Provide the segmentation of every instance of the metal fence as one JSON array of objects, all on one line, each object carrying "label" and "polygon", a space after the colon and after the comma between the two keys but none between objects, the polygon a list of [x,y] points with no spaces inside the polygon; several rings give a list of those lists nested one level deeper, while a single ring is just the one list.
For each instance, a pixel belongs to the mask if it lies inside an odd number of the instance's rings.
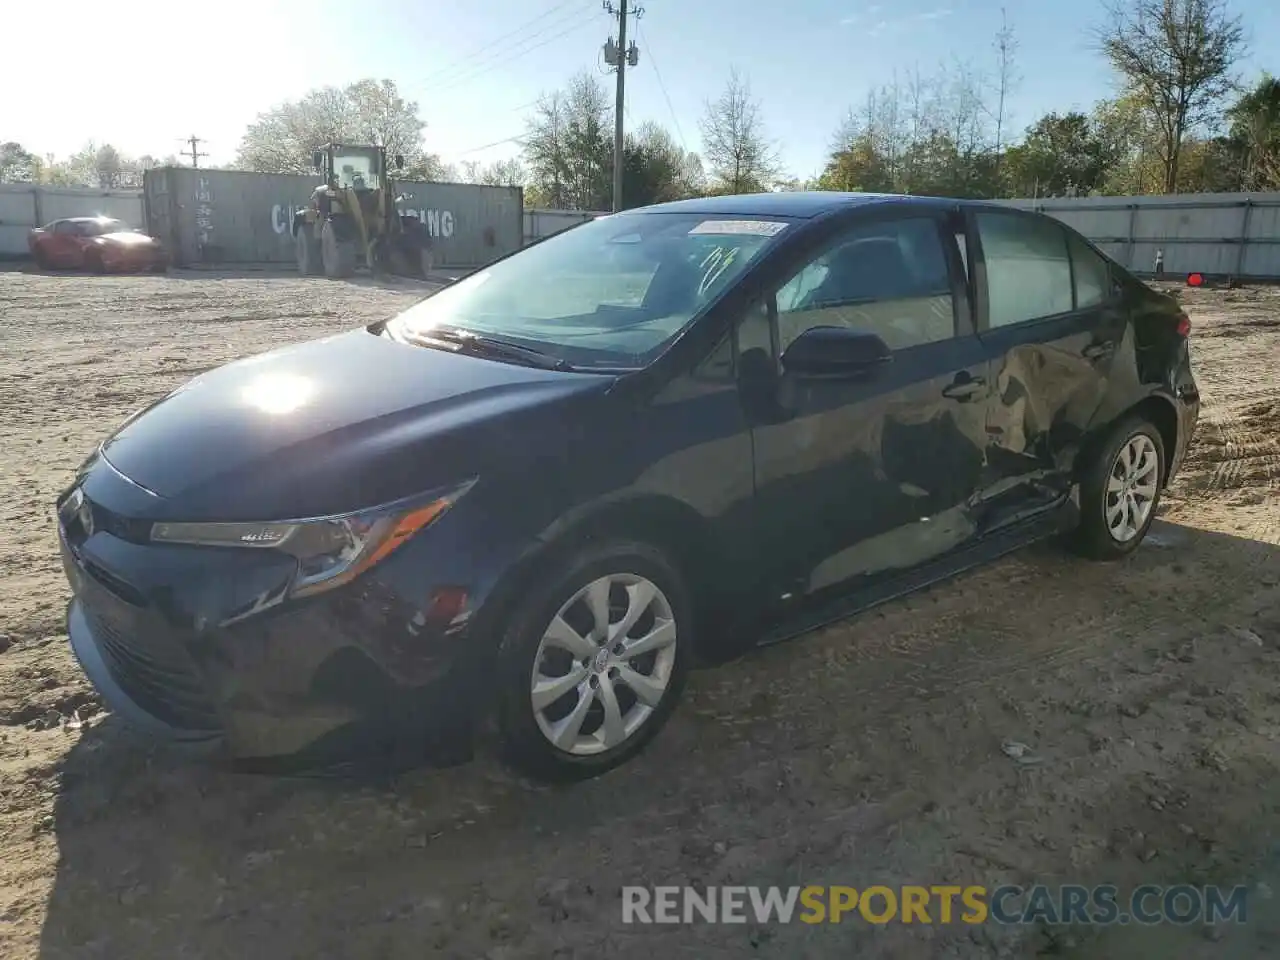
[{"label": "metal fence", "polygon": [[1196,272],[1224,275],[1244,280],[1280,280],[1280,192],[1212,194],[1128,197],[1090,197],[1003,201],[1012,205],[1044,212],[1075,228],[1124,266],[1143,277],[1157,274],[1157,258],[1162,262],[1162,273],[1177,276]]},{"label": "metal fence", "polygon": [[[314,176],[166,167],[147,171],[144,188],[149,230],[163,241],[177,265],[294,263],[295,253],[291,224],[294,212],[306,205],[318,182]],[[435,263],[444,268],[480,266],[523,245],[522,223],[523,193],[522,189],[461,184],[396,181],[397,190],[411,197],[398,205],[401,213],[418,215],[435,240]]]},{"label": "metal fence", "polygon": [[25,257],[28,253],[27,237],[31,229],[63,218],[87,216],[104,216],[119,219],[134,227],[142,227],[145,222],[141,190],[110,190],[70,187],[60,187],[20,183],[16,184],[0,184],[0,257]]},{"label": "metal fence", "polygon": [[523,241],[526,245],[581,223],[607,214],[601,212],[531,208],[524,211]]}]

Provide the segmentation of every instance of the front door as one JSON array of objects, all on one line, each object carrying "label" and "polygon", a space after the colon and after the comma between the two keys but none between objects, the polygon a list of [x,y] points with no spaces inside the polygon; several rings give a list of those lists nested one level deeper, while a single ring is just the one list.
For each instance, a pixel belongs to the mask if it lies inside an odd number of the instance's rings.
[{"label": "front door", "polygon": [[1080,238],[1047,217],[1011,211],[979,210],[971,216],[984,280],[979,286],[979,334],[993,367],[996,397],[990,408],[988,456],[993,476],[985,526],[990,529],[1052,504],[1068,492],[1078,447],[1106,397],[1113,356],[1120,349],[1127,330],[1127,316],[1116,294],[1106,262]]},{"label": "front door", "polygon": [[78,226],[74,221],[64,220],[53,223],[51,236],[47,242],[46,251],[51,265],[62,267],[72,267],[79,266],[81,261],[79,243]]},{"label": "front door", "polygon": [[[980,342],[975,338],[955,231],[934,215],[914,215],[860,223],[843,231],[802,264],[743,321],[738,330],[739,368],[757,389],[766,360],[775,379],[772,406],[751,405],[758,539],[777,601],[846,589],[915,565],[966,542],[976,531],[970,503],[983,480],[989,368]],[[879,335],[892,350],[891,360],[866,374],[850,379],[807,379],[787,372],[783,358],[789,345],[808,328],[844,325]]]}]

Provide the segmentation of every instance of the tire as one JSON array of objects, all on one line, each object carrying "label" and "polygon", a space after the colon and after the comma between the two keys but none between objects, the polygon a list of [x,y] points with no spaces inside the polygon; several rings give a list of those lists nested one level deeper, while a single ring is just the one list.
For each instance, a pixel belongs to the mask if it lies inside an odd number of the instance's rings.
[{"label": "tire", "polygon": [[321,243],[315,239],[313,227],[304,223],[298,225],[295,237],[295,249],[297,265],[301,276],[316,276],[323,273]]},{"label": "tire", "polygon": [[[659,550],[646,544],[622,540],[587,545],[555,563],[526,591],[509,616],[498,653],[498,727],[507,761],[537,779],[572,782],[597,776],[624,763],[644,749],[669,718],[679,698],[691,655],[692,607],[681,576]],[[589,599],[576,599],[593,584],[608,580],[610,626],[617,628],[634,599],[635,589],[656,591],[638,607],[628,634],[633,641],[663,638],[647,652],[618,657],[607,645],[600,647],[591,639]],[[613,724],[606,724],[608,695],[617,709]],[[545,690],[540,706],[535,706],[536,674]],[[558,729],[566,739],[559,746],[550,739]],[[579,732],[569,740],[575,719]],[[553,623],[561,626],[549,638]],[[635,691],[648,690],[644,700]],[[620,739],[609,745],[610,734]]]},{"label": "tire", "polygon": [[331,222],[326,222],[322,228],[321,246],[324,275],[331,279],[347,278],[354,274],[356,262],[356,251],[354,243],[339,239]]},{"label": "tire", "polygon": [[47,255],[41,246],[36,245],[33,254],[36,266],[42,270],[51,270],[51,264]]},{"label": "tire", "polygon": [[[1123,420],[1114,427],[1082,477],[1080,491],[1081,521],[1076,533],[1076,547],[1085,555],[1098,560],[1117,560],[1133,552],[1143,540],[1157,512],[1162,482],[1166,472],[1166,456],[1160,431],[1147,420],[1134,415]],[[1123,507],[1128,496],[1133,509]]]},{"label": "tire", "polygon": [[95,250],[90,249],[84,254],[83,261],[85,270],[92,273],[105,273],[105,268],[101,253]]}]

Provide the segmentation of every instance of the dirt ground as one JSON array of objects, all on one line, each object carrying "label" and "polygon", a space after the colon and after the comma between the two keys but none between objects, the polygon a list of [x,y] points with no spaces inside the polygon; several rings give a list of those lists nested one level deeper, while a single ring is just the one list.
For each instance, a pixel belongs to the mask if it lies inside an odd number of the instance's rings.
[{"label": "dirt ground", "polygon": [[[1048,543],[827,630],[694,676],[671,725],[642,758],[602,779],[564,790],[525,783],[484,757],[463,768],[415,773],[388,787],[243,777],[179,763],[135,740],[102,710],[70,657],[60,619],[68,594],[56,558],[52,500],[93,445],[133,410],[208,367],[281,344],[342,330],[397,311],[421,291],[285,278],[195,274],[110,278],[0,272],[0,924],[0,957],[547,958],[892,958],[1062,955],[1084,958],[1262,957],[1280,926],[1280,588],[1280,290],[1184,291],[1205,407],[1198,441],[1145,546],[1120,565],[1089,564]],[[944,884],[1193,882],[1250,885],[1247,925],[1105,929],[896,924],[627,926],[620,921],[622,884]],[[1029,745],[1020,763],[1001,748],[1009,739]]]}]

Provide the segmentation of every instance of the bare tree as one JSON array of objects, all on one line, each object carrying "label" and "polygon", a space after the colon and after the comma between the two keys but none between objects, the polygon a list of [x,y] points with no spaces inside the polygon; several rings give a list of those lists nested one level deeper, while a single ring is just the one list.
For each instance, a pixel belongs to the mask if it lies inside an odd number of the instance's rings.
[{"label": "bare tree", "polygon": [[239,146],[238,165],[243,169],[282,173],[310,173],[312,150],[327,142],[370,143],[385,146],[389,155],[403,155],[407,164],[402,175],[405,179],[437,179],[442,169],[438,157],[423,151],[422,136],[425,124],[419,116],[417,103],[401,98],[393,81],[365,79],[341,88],[327,87],[312,91],[297,101],[284,103],[261,115],[247,128]]},{"label": "bare tree", "polygon": [[524,139],[524,156],[528,167],[530,194],[537,204],[562,209],[598,210],[607,208],[611,194],[612,124],[612,103],[598,77],[590,71],[583,71],[571,77],[565,89],[540,98],[534,115],[527,120],[527,132]]},{"label": "bare tree", "polygon": [[1020,79],[1016,69],[1016,55],[1018,44],[1013,28],[1009,25],[1005,9],[1001,8],[1001,28],[995,36],[997,103],[995,121],[995,171],[998,177],[1003,143],[1003,133],[1006,116],[1006,99],[1013,91]]},{"label": "bare tree", "polygon": [[1223,0],[1108,0],[1109,21],[1097,31],[1102,50],[1139,98],[1160,129],[1165,194],[1177,191],[1179,158],[1185,135],[1212,118],[1220,100],[1235,87],[1232,70],[1246,46],[1240,19],[1228,14]]},{"label": "bare tree", "polygon": [[460,174],[462,182],[490,186],[523,186],[526,180],[526,174],[523,166],[517,158],[509,158],[485,164],[472,160],[462,161]]},{"label": "bare tree", "polygon": [[733,194],[767,190],[779,175],[781,168],[776,149],[768,137],[758,101],[752,97],[749,82],[734,68],[728,82],[719,99],[707,102],[700,127],[703,141],[703,152],[716,189],[720,192]]}]

